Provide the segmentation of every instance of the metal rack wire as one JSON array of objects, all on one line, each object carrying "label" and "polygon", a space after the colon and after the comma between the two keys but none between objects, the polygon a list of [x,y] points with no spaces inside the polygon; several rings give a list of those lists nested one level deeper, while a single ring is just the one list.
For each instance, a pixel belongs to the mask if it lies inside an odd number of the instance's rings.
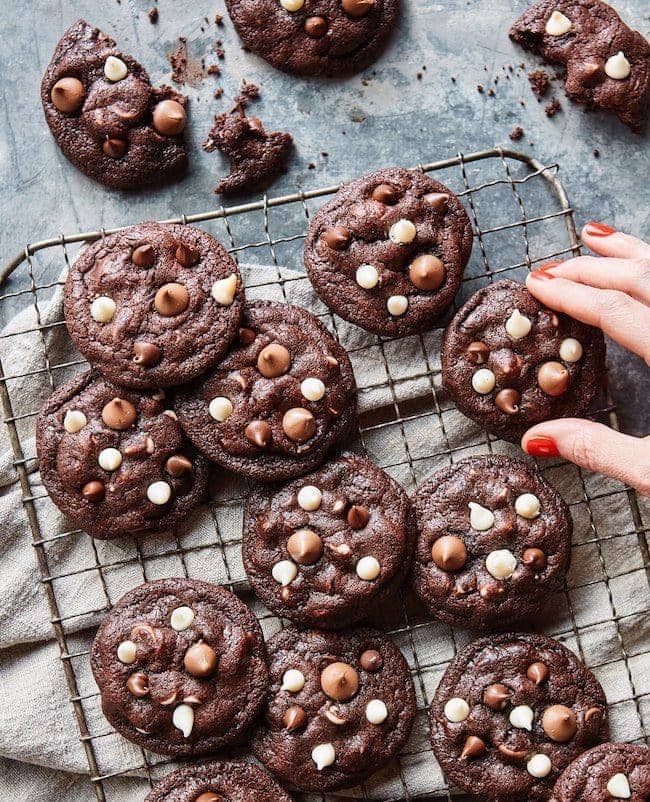
[{"label": "metal rack wire", "polygon": [[[246,487],[214,499],[210,506],[213,536],[198,542],[181,534],[155,542],[95,543],[79,530],[50,532],[43,528],[44,505],[52,504],[34,479],[34,459],[23,441],[44,398],[26,397],[15,388],[25,373],[6,373],[0,362],[0,399],[22,494],[25,522],[30,529],[70,697],[95,794],[99,802],[112,802],[114,778],[136,774],[152,783],[170,769],[170,762],[133,746],[133,762],[117,767],[110,759],[117,736],[101,716],[98,691],[90,678],[87,656],[94,629],[82,629],[81,623],[95,620],[116,602],[112,573],[131,570],[132,584],[159,576],[160,560],[176,561],[176,575],[197,576],[198,559],[210,556],[220,562],[222,581],[253,606],[267,632],[279,623],[254,601],[236,556],[242,535],[224,521],[224,512],[240,508]],[[638,662],[649,654],[629,638],[644,611],[621,607],[619,583],[636,579],[650,568],[647,532],[635,493],[617,482],[598,479],[579,469],[558,461],[538,466],[565,495],[578,526],[573,549],[573,566],[589,561],[589,571],[572,571],[543,630],[568,643],[597,674],[615,673],[624,689],[609,701],[612,720],[625,713],[627,740],[647,740],[650,688],[638,686]],[[425,335],[398,340],[364,336],[322,307],[316,311],[346,347],[353,361],[361,399],[379,394],[384,404],[359,416],[360,446],[371,458],[411,490],[430,470],[471,454],[513,449],[483,432],[461,416],[445,396],[440,381],[439,350],[442,326]],[[417,166],[451,187],[463,200],[472,221],[476,245],[456,305],[482,285],[504,275],[519,278],[534,265],[580,252],[570,204],[553,164],[547,166],[512,150],[494,149]],[[418,713],[413,735],[403,752],[382,775],[381,793],[371,782],[359,788],[356,798],[392,800],[459,799],[446,783],[427,740],[426,713],[437,679],[468,635],[430,620],[406,590],[398,606],[379,611],[376,622],[393,636],[409,660],[418,694]],[[208,224],[236,258],[254,263],[271,263],[273,276],[260,269],[249,284],[249,291],[286,299],[291,282],[307,282],[305,275],[283,270],[300,265],[306,221],[317,206],[311,202],[338,190],[333,187],[175,218],[172,222]],[[59,364],[48,350],[48,334],[64,321],[42,322],[40,305],[62,282],[50,278],[74,259],[74,247],[112,232],[103,230],[44,240],[30,245],[1,271],[0,320],[26,300],[33,306],[35,325],[0,335],[0,339],[36,335],[42,349],[42,369],[49,389],[59,385],[66,375],[86,365],[81,358]],[[91,574],[98,579],[100,596],[79,609],[69,609],[59,584]],[[88,541],[89,562],[81,567],[61,568],[56,558],[58,546],[81,539]],[[606,390],[595,416],[618,427],[614,408]],[[607,524],[611,509],[624,512],[630,525],[614,532]],[[613,555],[619,547],[632,548],[635,556],[618,571]],[[608,637],[610,646],[605,660],[595,644]],[[596,610],[588,601],[597,598]]]}]

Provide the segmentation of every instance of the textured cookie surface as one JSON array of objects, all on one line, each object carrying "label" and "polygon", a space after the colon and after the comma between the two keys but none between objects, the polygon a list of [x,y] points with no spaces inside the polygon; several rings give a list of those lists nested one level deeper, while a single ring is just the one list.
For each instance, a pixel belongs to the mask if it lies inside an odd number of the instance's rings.
[{"label": "textured cookie surface", "polygon": [[181,524],[206,495],[207,461],[193,449],[161,393],[139,393],[115,385],[96,374],[87,372],[76,377],[56,390],[43,407],[37,419],[37,447],[42,481],[56,504],[74,523],[94,537],[103,539],[125,535],[170,530]]},{"label": "textured cookie surface", "polygon": [[408,666],[401,653],[388,638],[380,633],[364,629],[344,634],[336,634],[314,630],[300,631],[289,628],[275,635],[267,644],[271,676],[268,706],[261,727],[257,730],[251,745],[255,754],[281,781],[301,790],[324,791],[354,785],[382,767],[398,752],[408,738],[416,712],[414,688]]},{"label": "textured cookie surface", "polygon": [[491,455],[470,458],[435,473],[419,487],[412,499],[418,532],[414,570],[414,587],[419,597],[435,617],[458,626],[476,629],[505,628],[529,618],[539,610],[550,594],[560,586],[569,559],[572,523],[568,509],[558,493],[536,472],[524,462],[502,456]]},{"label": "textured cookie surface", "polygon": [[434,751],[448,780],[472,794],[485,795],[488,799],[513,802],[548,799],[557,776],[582,752],[606,738],[606,699],[598,681],[573,653],[552,638],[530,634],[500,634],[474,641],[459,654],[442,677],[430,709],[431,738]]},{"label": "textured cookie surface", "polygon": [[91,667],[101,693],[103,713],[114,728],[128,739],[154,752],[174,756],[189,756],[207,753],[241,740],[262,706],[267,689],[268,676],[261,630],[253,614],[233,593],[219,586],[194,580],[173,578],[143,584],[123,596],[103,621],[94,640],[91,653]]},{"label": "textured cookie surface", "polygon": [[291,305],[260,301],[247,304],[238,344],[208,377],[179,393],[176,406],[181,424],[196,446],[218,464],[261,482],[273,482],[308,473],[323,461],[328,450],[342,441],[355,425],[356,390],[349,357],[320,322],[310,312]]},{"label": "textured cookie surface", "polygon": [[183,136],[186,119],[186,98],[168,87],[153,88],[144,68],[130,56],[119,50],[111,38],[83,20],[78,20],[66,32],[58,44],[41,84],[41,96],[47,122],[64,155],[79,169],[92,178],[112,188],[131,189],[164,182],[177,177],[186,170],[187,160]]},{"label": "textured cookie surface", "polygon": [[631,802],[646,802],[650,795],[650,750],[646,747],[623,743],[606,743],[586,751],[568,766],[557,781],[550,802],[609,802],[613,799],[627,799]]},{"label": "textured cookie surface", "polygon": [[553,418],[579,416],[585,413],[603,381],[605,343],[601,331],[541,306],[523,284],[503,279],[476,292],[458,312],[445,331],[442,354],[442,374],[444,386],[463,413],[502,438],[516,442],[531,425]]},{"label": "textured cookie surface", "polygon": [[144,802],[291,802],[291,797],[265,772],[253,764],[228,762],[212,762],[186,766],[168,775],[152,789]]},{"label": "textured cookie surface", "polygon": [[243,548],[244,566],[254,591],[275,614],[300,624],[330,629],[344,627],[365,616],[375,604],[397,588],[410,566],[412,546],[408,497],[399,485],[369,460],[353,455],[346,455],[325,465],[315,473],[277,489],[257,489],[252,492],[246,505]]},{"label": "textured cookie surface", "polygon": [[113,381],[128,387],[147,388],[176,385],[194,378],[213,366],[224,355],[237,333],[243,305],[243,289],[237,266],[220,244],[207,233],[189,226],[143,223],[120,231],[94,243],[81,253],[70,270],[65,286],[64,313],[68,330],[76,346],[91,364]]},{"label": "textured cookie surface", "polygon": [[400,0],[283,0],[226,0],[227,10],[245,45],[277,68],[293,74],[330,76],[348,74],[361,70],[375,60],[395,24]]},{"label": "textured cookie surface", "polygon": [[471,251],[472,233],[468,218],[459,200],[447,187],[418,172],[393,168],[373,172],[343,187],[313,218],[308,230],[304,255],[309,277],[317,293],[328,306],[343,318],[372,332],[392,336],[402,336],[426,330],[451,306]]},{"label": "textured cookie surface", "polygon": [[566,65],[566,93],[574,101],[615,113],[623,123],[640,133],[646,121],[650,96],[650,45],[642,34],[629,28],[611,6],[599,0],[542,0],[531,7],[514,23],[510,31],[510,37],[524,48],[540,54],[545,62]]}]

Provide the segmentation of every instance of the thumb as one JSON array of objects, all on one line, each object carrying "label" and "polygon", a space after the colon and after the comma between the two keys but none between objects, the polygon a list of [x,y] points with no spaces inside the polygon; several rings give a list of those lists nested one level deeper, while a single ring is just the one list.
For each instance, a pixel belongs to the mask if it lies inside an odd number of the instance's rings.
[{"label": "thumb", "polygon": [[539,457],[560,456],[586,469],[623,481],[646,495],[650,495],[650,437],[640,438],[624,435],[601,424],[581,419],[559,419],[538,424],[527,431],[522,439],[522,448],[530,455]]}]

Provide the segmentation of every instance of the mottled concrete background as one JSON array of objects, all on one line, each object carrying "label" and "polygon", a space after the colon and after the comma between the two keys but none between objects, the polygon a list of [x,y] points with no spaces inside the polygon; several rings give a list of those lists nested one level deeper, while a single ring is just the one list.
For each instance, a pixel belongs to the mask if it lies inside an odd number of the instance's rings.
[{"label": "mottled concrete background", "polygon": [[[313,188],[349,179],[373,167],[431,161],[500,144],[511,145],[507,135],[515,124],[524,127],[525,137],[515,146],[547,163],[558,161],[579,224],[594,217],[627,231],[649,236],[648,215],[650,150],[647,138],[638,138],[609,116],[585,113],[564,100],[559,82],[553,86],[564,110],[549,120],[531,92],[520,62],[532,69],[536,60],[515,49],[506,36],[509,23],[527,4],[521,0],[403,0],[404,12],[388,50],[372,70],[343,81],[306,80],[283,75],[253,55],[242,52],[221,2],[159,0],[160,21],[152,26],[147,16],[148,0],[81,0],[74,2],[4,0],[0,22],[3,106],[0,139],[0,209],[2,216],[2,262],[13,256],[27,244],[43,237],[207,210],[216,202],[212,190],[225,166],[219,154],[204,154],[200,149],[215,112],[227,109],[242,77],[261,84],[263,94],[254,111],[268,126],[290,130],[298,146],[289,172],[272,187],[271,194]],[[208,54],[216,37],[223,38],[226,55],[220,80],[210,76],[187,92],[191,98],[190,150],[191,171],[184,181],[168,189],[131,195],[104,189],[75,170],[60,154],[47,129],[39,101],[40,77],[63,30],[80,15],[105,30],[146,66],[154,82],[170,81],[168,58],[180,35],[187,37],[190,54],[198,58]],[[618,348],[609,349],[610,378],[626,431],[641,433],[650,431],[650,380],[646,368]],[[625,20],[647,34],[650,26],[647,0],[618,0],[615,5]],[[206,26],[203,17],[212,20],[217,12],[225,14],[224,27]],[[217,85],[225,88],[222,101],[212,98]],[[508,63],[516,68],[509,81],[504,78]],[[52,261],[52,275],[61,264]]]}]

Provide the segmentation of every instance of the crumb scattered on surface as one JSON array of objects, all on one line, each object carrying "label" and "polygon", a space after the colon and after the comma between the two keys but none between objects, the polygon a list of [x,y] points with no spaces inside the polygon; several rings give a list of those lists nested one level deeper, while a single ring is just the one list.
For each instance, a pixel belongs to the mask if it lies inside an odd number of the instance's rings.
[{"label": "crumb scattered on surface", "polygon": [[491,88],[490,88],[487,93],[488,96],[493,97],[495,96],[495,91]]},{"label": "crumb scattered on surface", "polygon": [[524,129],[519,125],[513,127],[509,134],[509,138],[513,141],[517,141],[521,140],[524,135]]},{"label": "crumb scattered on surface", "polygon": [[148,13],[148,17],[151,23],[154,24],[158,21],[159,16],[159,12],[157,8],[153,7],[149,9]]},{"label": "crumb scattered on surface", "polygon": [[545,96],[550,86],[550,78],[548,74],[545,70],[537,70],[528,74],[527,77],[530,83],[533,92],[538,99]]},{"label": "crumb scattered on surface", "polygon": [[223,26],[223,16],[219,14],[215,14],[215,16],[214,21],[217,26]]},{"label": "crumb scattered on surface", "polygon": [[476,86],[478,92],[482,94],[484,91],[484,87],[482,84],[478,84],[477,87]]},{"label": "crumb scattered on surface", "polygon": [[210,75],[214,75],[218,76],[221,74],[221,70],[218,66],[213,64],[214,65],[210,65],[207,69],[207,74]]},{"label": "crumb scattered on surface", "polygon": [[547,117],[551,117],[555,116],[558,112],[562,110],[561,104],[557,98],[554,98],[546,105],[544,110]]},{"label": "crumb scattered on surface", "polygon": [[179,37],[177,45],[173,52],[168,55],[168,59],[172,69],[172,81],[178,84],[186,84],[192,86],[196,86],[202,81],[205,76],[205,65],[204,61],[190,58],[188,53],[187,40],[183,37]]},{"label": "crumb scattered on surface", "polygon": [[218,87],[214,92],[214,98],[216,99],[220,99],[223,95],[224,91],[222,87]]},{"label": "crumb scattered on surface", "polygon": [[600,156],[600,152],[598,148],[594,148],[593,153],[593,154],[595,158],[599,158]]}]

